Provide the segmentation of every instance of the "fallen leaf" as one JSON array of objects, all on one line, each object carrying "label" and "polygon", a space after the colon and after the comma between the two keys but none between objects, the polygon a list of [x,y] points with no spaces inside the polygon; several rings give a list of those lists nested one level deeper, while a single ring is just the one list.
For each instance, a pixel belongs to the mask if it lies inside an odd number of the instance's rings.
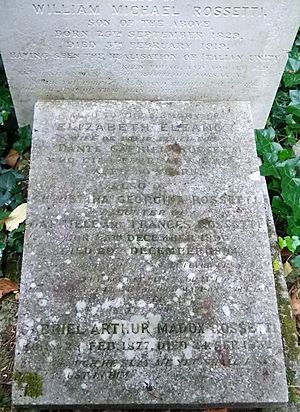
[{"label": "fallen leaf", "polygon": [[1,278],[0,281],[0,299],[6,295],[12,292],[18,292],[19,287],[18,286],[15,282],[13,282],[9,279],[5,278]]},{"label": "fallen leaf", "polygon": [[284,263],[283,268],[285,277],[287,277],[293,270],[293,268],[289,262],[288,261]]},{"label": "fallen leaf", "polygon": [[210,409],[204,411],[206,412],[227,412],[229,411],[228,408],[224,408],[222,409]]},{"label": "fallen leaf", "polygon": [[300,396],[300,387],[296,386],[289,385],[290,388],[294,388],[292,389],[298,394],[296,395]]},{"label": "fallen leaf", "polygon": [[6,164],[11,167],[14,168],[16,165],[20,157],[20,155],[16,150],[12,149],[11,149],[8,154],[5,158]]},{"label": "fallen leaf", "polygon": [[291,303],[293,311],[293,314],[296,316],[300,315],[300,300],[297,293],[293,293],[291,297]]},{"label": "fallen leaf", "polygon": [[27,207],[27,203],[24,203],[19,206],[11,213],[9,217],[5,219],[5,223],[7,231],[12,231],[18,228],[20,224],[24,222],[26,218]]}]

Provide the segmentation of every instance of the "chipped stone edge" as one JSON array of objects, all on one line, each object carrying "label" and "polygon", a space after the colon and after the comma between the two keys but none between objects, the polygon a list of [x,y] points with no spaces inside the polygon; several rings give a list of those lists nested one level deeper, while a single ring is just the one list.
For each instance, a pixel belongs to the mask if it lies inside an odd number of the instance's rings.
[{"label": "chipped stone edge", "polygon": [[300,411],[300,395],[295,390],[295,386],[297,386],[296,377],[300,370],[300,347],[298,344],[298,337],[296,325],[292,311],[291,303],[284,274],[283,267],[278,242],[268,191],[266,180],[262,178],[262,184],[266,216],[273,266],[276,288],[279,316],[280,316],[281,328],[285,359],[287,380],[289,392],[289,403],[286,407],[272,408],[265,408],[261,410],[264,412],[285,412]]}]

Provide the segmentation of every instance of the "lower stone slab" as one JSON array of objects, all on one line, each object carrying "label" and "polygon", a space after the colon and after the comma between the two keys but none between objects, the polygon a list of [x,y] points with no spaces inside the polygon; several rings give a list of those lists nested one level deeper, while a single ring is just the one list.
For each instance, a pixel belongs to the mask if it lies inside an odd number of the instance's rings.
[{"label": "lower stone slab", "polygon": [[279,407],[262,409],[262,412],[295,412],[300,410],[299,397],[298,390],[300,386],[300,355],[296,322],[293,313],[288,289],[282,263],[280,250],[278,244],[278,240],[269,197],[267,185],[265,182],[264,187],[265,204],[271,251],[273,259],[274,274],[276,281],[276,291],[281,323],[282,337],[284,343],[284,347],[286,368],[286,373],[288,378],[289,400],[289,405]]},{"label": "lower stone slab", "polygon": [[284,404],[287,400],[287,388],[262,185],[259,172],[249,105],[245,103],[157,102],[38,102],[35,114],[27,225],[24,256],[13,395],[14,406],[40,407],[123,406],[172,407],[263,406]]}]

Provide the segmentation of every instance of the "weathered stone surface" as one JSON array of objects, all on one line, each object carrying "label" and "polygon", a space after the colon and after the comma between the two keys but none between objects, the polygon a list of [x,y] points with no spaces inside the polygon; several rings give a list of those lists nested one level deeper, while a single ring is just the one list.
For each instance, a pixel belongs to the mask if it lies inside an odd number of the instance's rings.
[{"label": "weathered stone surface", "polygon": [[234,0],[209,0],[205,3],[194,0],[155,1],[139,0],[126,1],[78,2],[71,0],[44,2],[24,0],[2,0],[0,23],[1,38],[0,45],[20,124],[31,124],[34,102],[38,99],[75,99],[210,100],[236,100],[251,101],[253,106],[254,125],[257,129],[263,127],[275,96],[287,57],[300,22],[300,0],[251,0],[251,4]]},{"label": "weathered stone surface", "polygon": [[[35,116],[28,219],[23,269],[20,314],[16,354],[14,396],[14,405],[189,405],[269,405],[287,401],[287,389],[262,188],[259,176],[249,105],[245,103],[153,102],[44,102],[37,105]],[[38,397],[27,386],[28,376],[38,380]]]}]

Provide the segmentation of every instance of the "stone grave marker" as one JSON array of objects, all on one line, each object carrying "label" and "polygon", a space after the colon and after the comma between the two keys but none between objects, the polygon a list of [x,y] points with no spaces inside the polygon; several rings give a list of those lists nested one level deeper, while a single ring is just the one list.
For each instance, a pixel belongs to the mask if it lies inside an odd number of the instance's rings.
[{"label": "stone grave marker", "polygon": [[32,123],[34,103],[39,99],[78,99],[166,100],[251,101],[255,128],[264,128],[290,49],[300,22],[300,0],[253,0],[246,2],[234,0],[210,0],[206,2],[194,0],[116,0],[76,2],[72,0],[57,1],[21,0],[2,0],[0,18],[0,48],[4,61],[20,125]]},{"label": "stone grave marker", "polygon": [[38,102],[35,113],[27,229],[25,242],[19,324],[14,379],[13,401],[16,407],[124,406],[189,407],[248,406],[279,405],[287,402],[287,387],[262,187],[257,161],[249,103],[241,102],[212,103],[194,102],[70,102]]}]

